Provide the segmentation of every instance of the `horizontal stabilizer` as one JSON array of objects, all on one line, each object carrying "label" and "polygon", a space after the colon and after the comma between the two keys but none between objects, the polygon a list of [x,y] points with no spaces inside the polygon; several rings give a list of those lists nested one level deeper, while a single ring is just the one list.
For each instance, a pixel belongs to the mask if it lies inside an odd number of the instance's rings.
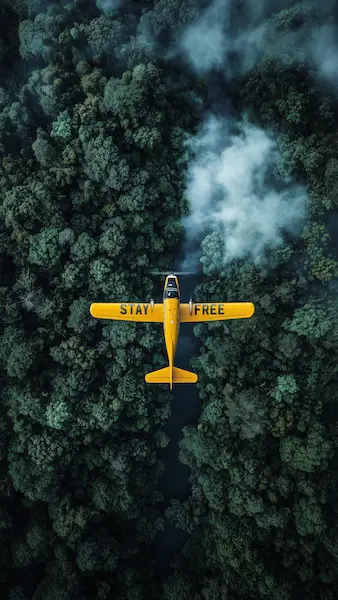
[{"label": "horizontal stabilizer", "polygon": [[146,383],[170,383],[168,384],[177,383],[197,383],[198,377],[195,373],[182,369],[175,367],[172,368],[172,382],[171,379],[171,369],[169,366],[146,374],[145,379]]},{"label": "horizontal stabilizer", "polygon": [[148,383],[170,383],[170,366],[163,368],[149,373],[145,375],[145,381]]},{"label": "horizontal stabilizer", "polygon": [[196,383],[198,379],[198,375],[194,373],[180,368],[174,367],[173,368],[173,383]]}]

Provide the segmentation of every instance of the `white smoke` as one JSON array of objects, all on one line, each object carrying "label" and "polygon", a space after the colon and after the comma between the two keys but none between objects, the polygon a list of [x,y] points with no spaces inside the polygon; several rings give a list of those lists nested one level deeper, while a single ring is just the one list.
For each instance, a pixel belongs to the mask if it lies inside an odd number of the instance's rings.
[{"label": "white smoke", "polygon": [[176,43],[170,51],[166,58],[183,54],[197,73],[202,74],[213,69],[223,72],[225,76],[229,77],[232,66],[228,59],[229,53],[237,52],[239,62],[236,66],[236,71],[244,72],[250,68],[256,60],[266,31],[266,24],[261,24],[237,30],[235,34],[231,31],[229,19],[229,5],[227,0],[214,0],[200,16],[200,17],[186,27]]},{"label": "white smoke", "polygon": [[324,26],[314,32],[308,46],[308,50],[313,64],[319,75],[324,79],[332,83],[337,87],[338,85],[338,46],[336,41],[337,35],[337,31],[331,26]]},{"label": "white smoke", "polygon": [[98,9],[102,11],[104,14],[108,15],[118,8],[119,8],[122,2],[122,0],[96,0],[96,4]]},{"label": "white smoke", "polygon": [[[296,234],[306,215],[307,199],[306,190],[300,186],[290,186],[290,182],[283,181],[283,189],[277,190],[277,183],[271,176],[271,172],[279,157],[279,153],[274,139],[263,131],[244,120],[240,126],[240,134],[230,135],[228,131],[229,123],[213,116],[209,116],[197,137],[189,140],[187,145],[194,150],[195,157],[188,170],[187,196],[189,200],[191,214],[183,219],[186,230],[187,244],[191,246],[197,235],[215,230],[223,232],[225,249],[224,264],[236,259],[249,258],[253,260],[264,256],[268,250],[275,248],[283,242],[282,231]],[[194,260],[191,256],[184,263],[184,268],[193,264]]]},{"label": "white smoke", "polygon": [[[282,11],[281,2],[277,3],[269,0],[245,0],[241,10],[246,16],[246,22],[235,28],[230,21],[230,0],[213,0],[197,19],[184,29],[168,55],[170,57],[181,55],[185,56],[194,70],[201,75],[213,69],[223,73],[227,80],[234,75],[243,74],[251,69],[265,53],[282,63],[299,64],[304,61],[313,68],[316,77],[321,77],[337,85],[338,54],[337,29],[333,24],[317,26],[309,29],[306,25],[307,18],[315,7],[315,2],[311,9],[311,3],[290,5]],[[322,0],[323,10],[327,14],[334,10],[334,3],[330,0]],[[304,19],[305,25],[301,26],[296,25],[297,20]],[[294,27],[290,26],[293,21]]]},{"label": "white smoke", "polygon": [[[190,206],[190,215],[182,220],[186,230],[186,254],[181,268],[196,268],[199,252],[197,246],[208,233],[216,230],[223,233],[225,250],[224,264],[240,258],[263,262],[268,259],[269,252],[282,244],[286,233],[297,235],[306,218],[308,199],[306,188],[285,181],[277,180],[271,175],[280,157],[276,141],[271,135],[243,120],[236,124],[225,118],[209,114],[199,134],[186,143],[194,156],[188,170],[188,183],[186,193]],[[217,71],[227,80],[250,70],[264,54],[273,55],[277,61],[293,63],[304,58],[302,46],[305,31],[289,30],[281,27],[278,18],[270,19],[273,12],[266,2],[247,2],[249,11],[246,23],[234,31],[229,22],[229,3],[221,0],[214,0],[201,16],[184,29],[176,46],[176,50],[186,57],[194,70],[203,75],[212,70]],[[324,69],[331,72],[334,68],[327,59]],[[298,9],[291,8],[287,13],[291,20]],[[240,133],[235,135],[229,131],[236,126]]]},{"label": "white smoke", "polygon": [[186,54],[195,70],[201,72],[224,65],[226,48],[226,41],[225,30],[228,20],[228,8],[226,0],[215,0],[202,14],[198,19],[186,28],[176,47],[176,51]]}]

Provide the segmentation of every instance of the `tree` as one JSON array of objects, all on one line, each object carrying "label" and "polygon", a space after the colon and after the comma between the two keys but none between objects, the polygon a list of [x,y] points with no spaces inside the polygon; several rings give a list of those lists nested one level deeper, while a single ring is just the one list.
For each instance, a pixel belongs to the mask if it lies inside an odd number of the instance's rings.
[{"label": "tree", "polygon": [[95,570],[102,571],[112,571],[118,566],[118,546],[116,541],[107,532],[103,531],[97,533],[94,537],[85,539],[77,545],[77,563],[81,571],[91,571]]},{"label": "tree", "polygon": [[240,437],[244,439],[251,439],[260,434],[264,429],[266,422],[266,413],[259,397],[255,394],[253,390],[239,393],[235,398],[230,394],[226,396],[227,413],[232,431],[240,431]]},{"label": "tree", "polygon": [[129,167],[126,160],[119,151],[118,147],[110,137],[106,137],[101,134],[95,137],[90,136],[84,147],[84,159],[83,168],[86,175],[93,181],[104,184],[116,191],[120,191],[128,179],[129,173]]},{"label": "tree", "polygon": [[296,505],[294,510],[296,527],[299,534],[303,536],[314,535],[320,535],[325,529],[325,524],[322,517],[320,506],[315,502],[305,498],[300,498],[299,503]]},{"label": "tree", "polygon": [[32,236],[28,258],[29,263],[39,266],[43,270],[47,270],[52,269],[58,265],[60,261],[62,253],[62,248],[59,241],[59,231],[54,227],[46,227],[39,233]]},{"label": "tree", "polygon": [[287,436],[280,442],[280,455],[282,461],[289,464],[294,468],[307,472],[320,471],[327,468],[327,461],[330,456],[332,448],[332,443],[325,439],[325,428],[319,423],[314,423],[309,430],[305,439],[294,436]]},{"label": "tree", "polygon": [[122,218],[118,217],[114,219],[111,219],[104,224],[105,229],[100,237],[99,243],[100,249],[102,252],[107,254],[109,258],[114,258],[121,254],[125,248],[127,244],[127,239],[125,231],[125,226]]}]

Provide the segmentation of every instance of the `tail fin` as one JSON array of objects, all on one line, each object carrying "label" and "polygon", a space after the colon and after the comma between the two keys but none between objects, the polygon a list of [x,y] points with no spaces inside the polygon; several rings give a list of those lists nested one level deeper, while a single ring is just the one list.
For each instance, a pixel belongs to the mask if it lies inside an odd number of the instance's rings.
[{"label": "tail fin", "polygon": [[146,374],[145,379],[147,383],[169,383],[172,390],[172,383],[197,383],[198,377],[195,373],[175,367],[171,367],[169,366]]}]

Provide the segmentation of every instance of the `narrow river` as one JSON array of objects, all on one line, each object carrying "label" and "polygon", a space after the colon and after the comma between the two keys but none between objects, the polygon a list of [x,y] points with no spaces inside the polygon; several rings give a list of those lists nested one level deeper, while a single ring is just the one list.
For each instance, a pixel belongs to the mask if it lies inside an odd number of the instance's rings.
[{"label": "narrow river", "polygon": [[[168,446],[157,454],[164,461],[164,471],[159,480],[159,488],[164,497],[163,512],[169,505],[171,499],[176,498],[182,501],[186,500],[191,492],[191,485],[189,481],[190,468],[180,462],[178,457],[179,449],[178,443],[182,438],[182,427],[193,423],[196,427],[200,411],[200,402],[197,384],[182,384],[174,386],[172,394],[171,415],[166,424],[164,430],[170,438]],[[194,300],[194,291],[203,278],[202,265],[196,257],[201,255],[200,244],[209,229],[207,225],[205,230],[201,229],[193,239],[183,239],[179,247],[174,264],[173,270],[181,271],[184,259],[191,260],[196,266],[196,272],[192,275],[178,275],[182,302],[188,302],[191,296]],[[165,572],[169,570],[171,558],[176,553],[180,551],[191,535],[167,523],[163,531],[158,532],[154,543],[155,563],[159,572]],[[237,113],[229,99],[231,95],[231,87],[221,74],[213,72],[204,76],[208,91],[205,110],[210,111],[216,116],[222,115],[233,116]],[[192,371],[189,363],[190,359],[199,353],[200,341],[193,335],[193,324],[181,324],[178,345],[175,360],[175,365]]]},{"label": "narrow river", "polygon": [[[179,449],[178,443],[182,437],[182,428],[189,424],[196,424],[200,413],[200,403],[198,389],[196,384],[174,384],[172,393],[171,414],[164,428],[165,433],[171,438],[169,444],[159,452],[159,457],[164,461],[164,471],[159,479],[159,488],[164,497],[163,510],[167,508],[173,498],[183,501],[187,499],[191,491],[191,485],[188,479],[190,474],[190,468],[180,462],[178,457]],[[180,551],[189,538],[189,534],[167,523],[164,529],[157,534],[154,544],[154,549],[156,565],[159,571],[168,569],[173,554]],[[179,337],[175,360],[175,365],[184,369],[191,370],[189,363],[190,359],[198,354],[199,340],[193,335],[193,324],[181,324]],[[180,275],[179,280],[181,295],[181,302],[188,302],[202,277],[200,273],[192,275]]]}]

